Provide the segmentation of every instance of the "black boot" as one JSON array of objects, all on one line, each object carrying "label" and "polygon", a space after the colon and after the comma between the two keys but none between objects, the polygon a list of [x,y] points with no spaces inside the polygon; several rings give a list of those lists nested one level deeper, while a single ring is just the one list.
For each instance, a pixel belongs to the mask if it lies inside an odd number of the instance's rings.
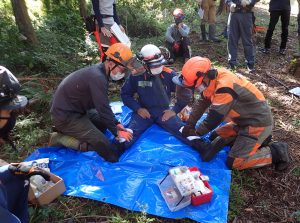
[{"label": "black boot", "polygon": [[201,30],[202,41],[207,42],[208,40],[206,34],[206,30],[205,25],[202,25],[200,26]]},{"label": "black boot", "polygon": [[235,137],[226,138],[226,139],[219,136],[218,135],[211,143],[211,147],[209,151],[210,152],[205,153],[205,161],[209,161],[214,158],[214,156],[226,146],[231,146],[235,139]]},{"label": "black boot", "polygon": [[232,147],[235,139],[237,138],[235,137],[223,138],[219,136],[215,138],[211,143],[213,148],[216,152],[214,153],[218,153],[223,147],[228,146]]},{"label": "black boot", "polygon": [[270,144],[269,145],[269,146],[271,150],[272,158],[272,162],[275,166],[275,170],[281,171],[286,169],[289,165],[290,161],[290,155],[289,157],[288,147],[287,143],[283,142],[274,142]]},{"label": "black boot", "polygon": [[196,151],[200,153],[201,157],[204,162],[207,162],[211,160],[211,156],[210,152],[212,151],[212,147],[210,143],[204,142],[204,141],[200,139],[196,139],[192,141],[192,146]]},{"label": "black boot", "polygon": [[209,40],[217,43],[222,41],[216,37],[216,25],[212,24],[213,25],[209,25]]},{"label": "black boot", "polygon": [[111,143],[109,149],[105,150],[103,150],[97,151],[99,155],[105,159],[106,161],[114,163],[119,161],[120,156],[122,155],[125,150],[123,144],[124,143],[115,144],[114,142],[112,145]]}]

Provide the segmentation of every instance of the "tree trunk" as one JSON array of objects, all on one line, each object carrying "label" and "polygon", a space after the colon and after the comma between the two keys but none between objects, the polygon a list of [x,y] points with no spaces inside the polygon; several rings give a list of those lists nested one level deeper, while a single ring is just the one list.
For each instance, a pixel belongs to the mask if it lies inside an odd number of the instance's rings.
[{"label": "tree trunk", "polygon": [[31,44],[37,44],[37,38],[34,30],[29,16],[28,13],[26,5],[25,0],[11,0],[12,7],[16,22],[17,27],[18,26],[20,33],[21,33],[27,38],[27,42],[28,42]]},{"label": "tree trunk", "polygon": [[51,7],[51,5],[50,0],[43,0],[42,3],[43,1],[43,5],[46,10],[46,11],[50,11]]},{"label": "tree trunk", "polygon": [[87,13],[86,0],[79,0],[79,8],[81,17],[84,18],[87,16]]}]

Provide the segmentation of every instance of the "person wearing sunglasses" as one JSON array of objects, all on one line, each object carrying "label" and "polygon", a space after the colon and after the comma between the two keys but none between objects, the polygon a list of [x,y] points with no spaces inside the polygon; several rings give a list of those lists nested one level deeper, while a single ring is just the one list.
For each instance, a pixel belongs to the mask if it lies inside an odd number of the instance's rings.
[{"label": "person wearing sunglasses", "polygon": [[[197,56],[192,58],[185,63],[182,69],[182,76],[177,76],[172,79],[177,85],[198,91],[202,96],[194,103],[190,117],[181,132],[183,137],[199,136],[201,137],[212,131],[210,138],[212,142],[201,153],[203,161],[210,161],[220,149],[227,145],[231,145],[231,149],[228,155],[227,164],[229,168],[241,170],[251,168],[256,168],[271,164],[274,164],[276,170],[284,170],[288,167],[290,160],[287,143],[281,142],[271,142],[271,138],[273,123],[273,119],[270,108],[263,94],[254,85],[244,78],[233,73],[223,68],[215,69],[211,66],[211,61],[207,58]],[[196,128],[196,124],[205,111],[208,111],[206,118]],[[224,126],[218,127],[222,122],[226,122]]]},{"label": "person wearing sunglasses", "polygon": [[120,80],[125,76],[125,72],[130,69],[133,56],[131,49],[123,43],[116,43],[108,48],[101,64],[97,64],[89,67],[83,68],[68,75],[59,85],[54,95],[50,111],[53,123],[56,131],[51,136],[49,146],[64,146],[83,151],[95,150],[103,159],[112,162],[117,162],[120,154],[118,148],[115,144],[111,144],[108,139],[104,134],[107,128],[114,135],[119,138],[123,138],[127,141],[131,141],[133,135],[121,125],[115,117],[109,104],[108,91],[108,85],[110,80],[116,81]]},{"label": "person wearing sunglasses", "polygon": [[[191,141],[182,136],[179,130],[185,125],[177,115],[190,101],[192,96],[192,90],[178,86],[173,83],[172,78],[176,76],[176,72],[171,69],[164,66],[165,60],[161,53],[160,49],[156,46],[152,44],[148,44],[143,47],[136,57],[144,64],[145,72],[139,75],[132,75],[128,77],[121,90],[121,97],[125,106],[130,108],[133,112],[128,128],[133,130],[133,139],[129,142],[125,142],[124,146],[127,148],[131,146],[140,136],[143,132],[153,124],[156,124],[172,134],[180,140],[189,145],[198,152],[207,145],[201,140],[195,140]],[[176,101],[173,107],[171,105],[171,94],[176,92]]]}]

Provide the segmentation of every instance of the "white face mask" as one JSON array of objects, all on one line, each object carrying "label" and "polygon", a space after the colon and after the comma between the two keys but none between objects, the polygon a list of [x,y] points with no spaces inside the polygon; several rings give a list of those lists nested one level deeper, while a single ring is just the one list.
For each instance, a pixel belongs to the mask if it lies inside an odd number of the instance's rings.
[{"label": "white face mask", "polygon": [[207,87],[207,85],[202,81],[201,85],[196,88],[196,90],[200,93],[202,93]]},{"label": "white face mask", "polygon": [[161,66],[156,68],[150,69],[152,75],[156,75],[160,74],[163,70],[163,66]]},{"label": "white face mask", "polygon": [[111,71],[110,73],[110,76],[113,81],[117,81],[122,79],[125,75],[125,73],[117,72],[119,73],[114,74],[113,75]]}]

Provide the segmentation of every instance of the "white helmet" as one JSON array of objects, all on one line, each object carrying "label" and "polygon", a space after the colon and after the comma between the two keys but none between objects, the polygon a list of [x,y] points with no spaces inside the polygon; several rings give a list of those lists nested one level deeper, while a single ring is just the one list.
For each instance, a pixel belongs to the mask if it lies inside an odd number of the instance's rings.
[{"label": "white helmet", "polygon": [[146,44],[137,55],[137,58],[147,65],[150,69],[151,68],[157,67],[163,65],[166,61],[163,55],[162,54],[160,49],[156,46],[152,44]]}]

